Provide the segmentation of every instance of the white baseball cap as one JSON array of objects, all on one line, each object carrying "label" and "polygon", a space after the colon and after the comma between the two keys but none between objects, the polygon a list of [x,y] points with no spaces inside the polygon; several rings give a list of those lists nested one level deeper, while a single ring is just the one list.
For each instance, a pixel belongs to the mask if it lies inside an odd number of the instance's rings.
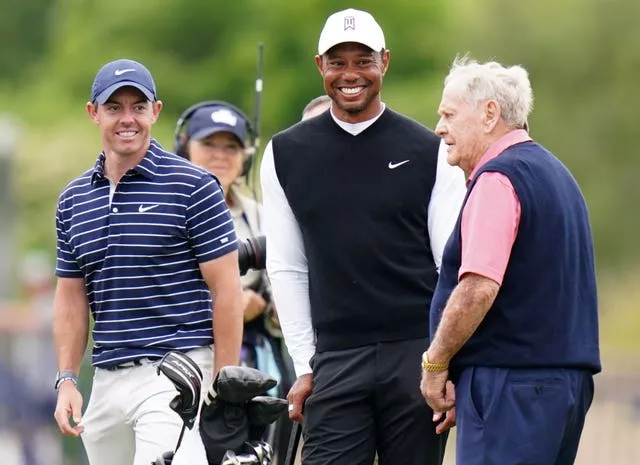
[{"label": "white baseball cap", "polygon": [[348,9],[334,13],[328,17],[320,35],[318,46],[318,54],[322,55],[335,45],[347,42],[355,42],[365,45],[375,51],[382,51],[385,47],[385,40],[383,31],[372,15],[364,11],[353,9]]}]

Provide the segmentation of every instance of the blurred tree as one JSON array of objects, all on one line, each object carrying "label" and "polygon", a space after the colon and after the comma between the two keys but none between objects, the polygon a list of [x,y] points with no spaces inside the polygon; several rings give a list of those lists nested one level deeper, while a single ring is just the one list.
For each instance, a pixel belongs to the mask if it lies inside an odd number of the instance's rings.
[{"label": "blurred tree", "polygon": [[50,23],[50,18],[55,0],[3,0],[0,4],[0,41],[3,45],[0,49],[0,81],[7,83],[18,83],[27,75],[32,63],[42,58],[47,48],[46,40],[48,36],[48,27]]},{"label": "blurred tree", "polygon": [[[272,134],[297,121],[304,105],[323,90],[314,62],[319,32],[328,14],[345,8],[344,1],[334,0],[304,2],[243,0],[226,3],[191,0],[112,0],[105,2],[78,0],[55,0],[55,15],[51,16],[48,53],[36,66],[42,79],[24,86],[18,94],[10,94],[14,107],[31,125],[32,134],[24,143],[18,174],[21,180],[20,194],[24,247],[53,246],[53,235],[51,219],[55,208],[55,198],[65,183],[78,173],[79,167],[89,167],[93,162],[98,145],[97,131],[83,116],[83,109],[95,71],[105,62],[122,56],[140,60],[150,68],[165,106],[154,135],[170,148],[172,127],[179,114],[189,105],[203,99],[228,99],[252,115],[258,43],[264,42],[264,92],[262,122],[263,146]],[[424,81],[433,79],[432,74],[446,65],[447,57],[436,44],[446,30],[444,1],[438,0],[428,2],[396,1],[391,9],[385,0],[356,0],[350,5],[371,11],[383,26],[393,56],[384,98],[391,106],[396,102],[412,102],[404,110],[416,117],[434,114],[435,91],[425,90]],[[429,99],[430,103],[414,112],[416,99]]]},{"label": "blurred tree", "polygon": [[[343,0],[313,0],[305,2],[245,0],[224,3],[195,0],[113,0],[102,2],[76,0],[24,0],[51,6],[35,13],[47,42],[46,53],[28,66],[39,80],[24,80],[12,64],[10,92],[0,83],[0,100],[26,119],[32,133],[24,142],[19,167],[24,247],[52,245],[51,220],[57,195],[64,183],[77,174],[78,168],[91,166],[99,145],[97,131],[85,118],[83,107],[96,69],[108,60],[124,56],[140,60],[152,70],[165,108],[154,133],[165,146],[171,146],[173,125],[179,114],[188,106],[201,99],[228,99],[252,114],[257,44],[265,43],[262,131],[263,146],[270,136],[298,120],[302,107],[313,97],[324,91],[313,61],[319,33],[327,15],[345,7]],[[384,102],[433,127],[444,76],[454,54],[467,52],[480,59],[496,58],[505,63],[522,63],[530,72],[537,104],[531,119],[534,137],[554,151],[568,164],[583,188],[592,212],[599,266],[616,267],[640,258],[634,239],[640,218],[636,213],[640,195],[635,177],[640,161],[633,150],[640,103],[635,81],[640,69],[640,29],[633,24],[640,12],[638,0],[544,0],[524,4],[505,0],[467,0],[416,2],[412,0],[354,0],[350,6],[370,10],[383,26],[392,57],[383,92]],[[10,25],[7,41],[17,50],[28,47],[18,13],[12,10],[0,23]],[[24,3],[13,0],[18,8],[27,9]]]},{"label": "blurred tree", "polygon": [[[84,107],[95,72],[103,63],[122,56],[140,60],[152,70],[165,107],[153,135],[170,148],[175,120],[186,107],[202,99],[227,99],[252,114],[257,44],[264,41],[265,48],[262,129],[263,146],[271,135],[296,122],[305,103],[324,91],[313,61],[319,33],[328,14],[349,6],[370,11],[382,25],[392,57],[383,92],[385,103],[433,127],[444,78],[454,54],[469,52],[480,60],[495,58],[504,63],[522,63],[529,70],[536,100],[531,120],[533,137],[555,152],[570,167],[584,191],[592,215],[599,272],[614,270],[615,289],[605,280],[601,280],[616,298],[609,307],[626,310],[616,324],[605,329],[612,337],[633,339],[637,325],[629,324],[628,315],[637,314],[637,295],[629,293],[638,272],[620,280],[627,267],[639,267],[640,249],[637,245],[640,159],[635,148],[640,102],[636,81],[640,71],[640,29],[635,24],[640,16],[639,0],[540,0],[536,2],[515,2],[511,0],[352,0],[347,6],[343,0],[235,0],[228,2],[193,0],[0,0],[0,110],[14,112],[25,124],[15,170],[18,189],[20,249],[45,249],[55,254],[54,214],[57,196],[67,182],[92,165],[100,148],[99,133],[86,116]],[[79,449],[79,442],[68,443]]]},{"label": "blurred tree", "polygon": [[[92,77],[99,66],[109,60],[124,56],[139,60],[148,65],[157,81],[160,96],[165,102],[165,113],[176,119],[181,110],[197,100],[216,97],[232,100],[247,110],[252,108],[257,46],[260,41],[265,43],[265,123],[268,133],[296,120],[300,110],[312,96],[323,91],[313,60],[319,33],[327,15],[344,7],[344,2],[337,0],[304,2],[239,0],[230,3],[204,2],[197,0],[140,0],[134,3],[128,0],[112,0],[108,2],[87,2],[79,0],[58,0],[58,20],[52,37],[51,53],[47,56],[44,66],[48,73],[55,76],[59,88],[55,91],[74,101],[86,98]],[[361,0],[352,2],[353,7],[364,8],[376,15],[384,27],[389,47],[394,51],[392,81],[420,78],[447,63],[435,43],[443,31],[444,4],[441,0],[419,3],[408,0],[396,1],[392,10],[384,0]],[[115,16],[114,11],[127,11]]]},{"label": "blurred tree", "polygon": [[456,36],[455,44],[461,52],[469,51],[479,59],[496,58],[504,63],[522,64],[529,70],[535,97],[535,107],[531,120],[533,137],[553,151],[569,166],[584,191],[590,210],[599,265],[614,267],[640,260],[640,249],[635,244],[640,222],[637,206],[640,202],[640,189],[636,180],[640,167],[636,146],[637,124],[640,114],[640,95],[636,88],[637,77],[640,73],[640,30],[635,24],[640,14],[640,3],[635,0],[566,0],[562,2],[543,0],[533,3],[517,3],[507,0],[487,0],[480,2],[461,0],[458,4],[458,17],[466,26],[463,34]]}]

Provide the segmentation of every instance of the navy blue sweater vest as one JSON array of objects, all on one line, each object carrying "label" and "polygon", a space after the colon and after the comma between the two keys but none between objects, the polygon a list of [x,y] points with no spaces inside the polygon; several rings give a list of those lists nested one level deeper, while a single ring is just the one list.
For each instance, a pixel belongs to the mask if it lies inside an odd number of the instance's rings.
[{"label": "navy blue sweater vest", "polygon": [[[553,155],[537,143],[525,142],[511,147],[481,167],[469,186],[464,204],[482,172],[499,172],[509,177],[521,204],[521,219],[504,279],[495,302],[475,332],[451,362],[453,373],[466,366],[514,367],[525,368],[546,367],[585,368],[597,372],[601,370],[599,354],[597,300],[593,245],[586,203],[576,182],[566,167]],[[448,298],[456,285],[461,261],[460,217],[445,248],[439,280],[431,307],[431,329],[433,337]]]},{"label": "navy blue sweater vest", "polygon": [[[308,264],[312,323],[316,333],[318,351],[342,349],[380,342],[418,338],[428,339],[429,308],[437,277],[428,234],[427,212],[436,173],[439,138],[427,128],[387,108],[376,122],[355,137],[338,126],[328,112],[287,129],[273,138],[274,159],[277,176],[301,230]],[[406,160],[404,164],[395,168],[389,166]]]}]

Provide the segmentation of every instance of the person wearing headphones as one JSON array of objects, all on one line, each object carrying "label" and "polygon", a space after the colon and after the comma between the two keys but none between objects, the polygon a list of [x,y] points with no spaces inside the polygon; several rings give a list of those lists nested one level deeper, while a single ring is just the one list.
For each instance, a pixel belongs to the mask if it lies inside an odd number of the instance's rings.
[{"label": "person wearing headphones", "polygon": [[[257,201],[244,193],[248,190],[243,180],[250,168],[255,149],[254,132],[250,121],[240,109],[229,103],[221,101],[205,101],[194,105],[186,110],[178,121],[175,136],[175,152],[208,171],[218,179],[224,192],[224,198],[231,213],[237,237],[242,240],[261,235],[261,207]],[[293,366],[285,347],[276,312],[271,302],[270,287],[264,270],[251,269],[241,278],[243,287],[244,331],[241,364],[253,367],[269,374],[278,380],[277,391],[270,391],[270,395],[285,397],[293,382]],[[292,425],[285,417],[276,427],[274,446],[276,453],[286,453],[286,442]]]},{"label": "person wearing headphones", "polygon": [[[177,134],[176,153],[188,159],[193,163],[207,170],[218,179],[223,190],[225,200],[232,214],[234,224],[238,238],[243,239],[259,235],[260,223],[259,206],[255,200],[240,192],[241,179],[249,168],[253,150],[251,125],[247,118],[240,110],[225,102],[203,102],[203,105],[197,105],[185,116]],[[268,304],[263,295],[263,273],[258,270],[249,270],[242,279],[244,290],[243,294],[244,316],[245,322],[251,322],[264,313],[267,309]]]}]

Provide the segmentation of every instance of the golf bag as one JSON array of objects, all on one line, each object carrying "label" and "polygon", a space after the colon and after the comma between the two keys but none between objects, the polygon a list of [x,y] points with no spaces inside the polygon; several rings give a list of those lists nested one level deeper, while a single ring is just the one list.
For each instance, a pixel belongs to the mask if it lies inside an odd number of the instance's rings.
[{"label": "golf bag", "polygon": [[[205,396],[200,412],[199,425],[199,434],[205,448],[208,465],[230,465],[239,464],[272,465],[273,452],[269,444],[263,438],[267,427],[283,415],[287,407],[287,402],[283,399],[263,395],[277,384],[275,379],[253,368],[234,366],[228,366],[221,369]],[[169,406],[183,419],[183,428],[175,449],[165,453],[151,465],[171,465],[175,452],[179,448],[185,428],[193,429],[197,415],[201,390],[202,375],[196,364],[184,354],[176,352],[168,352],[157,367],[158,374],[163,373],[175,384],[178,393]]]}]

